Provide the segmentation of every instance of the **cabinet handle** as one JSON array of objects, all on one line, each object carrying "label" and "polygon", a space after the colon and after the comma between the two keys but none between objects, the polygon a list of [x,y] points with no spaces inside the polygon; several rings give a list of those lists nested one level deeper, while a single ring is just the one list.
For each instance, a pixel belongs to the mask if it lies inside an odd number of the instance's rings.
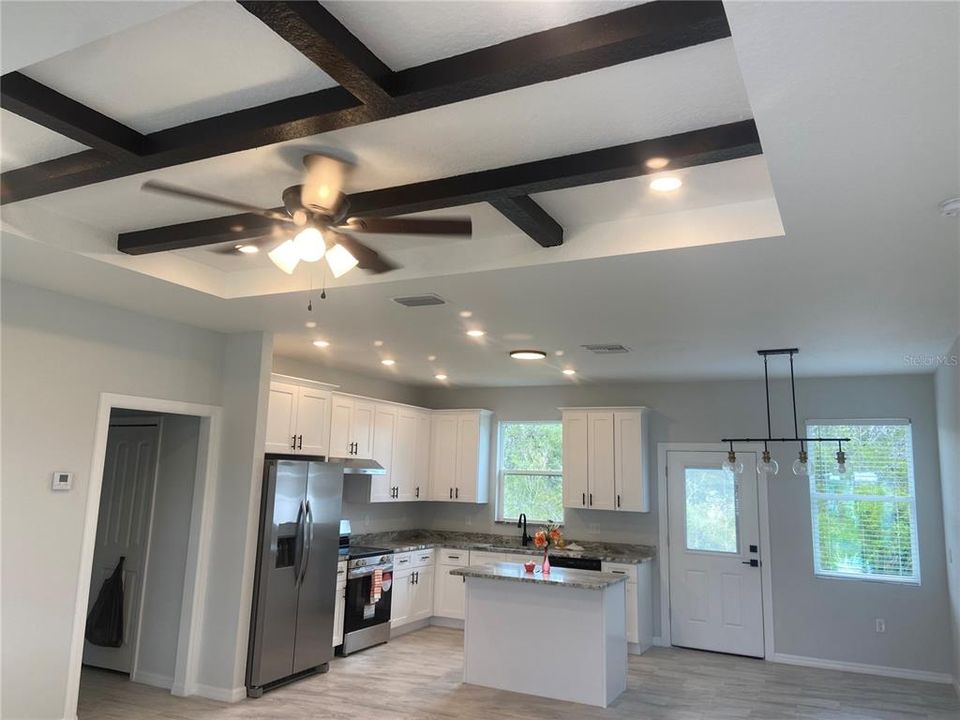
[{"label": "cabinet handle", "polygon": [[296,449],[296,446],[297,436],[293,434],[292,439],[291,449]]},{"label": "cabinet handle", "polygon": [[420,489],[418,485],[415,489],[415,496],[418,500],[420,496]]},{"label": "cabinet handle", "polygon": [[296,449],[302,449],[302,434],[300,434],[299,437],[298,444],[298,448]]},{"label": "cabinet handle", "polygon": [[621,498],[619,494],[617,494],[617,507],[619,508],[621,505]]},{"label": "cabinet handle", "polygon": [[589,496],[589,505],[592,506],[592,493],[590,493]]},{"label": "cabinet handle", "polygon": [[453,499],[453,490],[454,489],[450,488],[449,498],[452,499]]},{"label": "cabinet handle", "polygon": [[450,559],[455,559],[459,560],[461,556],[457,555],[451,555],[453,554],[447,556]]},{"label": "cabinet handle", "polygon": [[615,570],[610,571],[614,574],[622,574],[620,575],[626,574],[625,571]]},{"label": "cabinet handle", "polygon": [[582,505],[586,506],[586,493],[582,493]]},{"label": "cabinet handle", "polygon": [[458,499],[459,497],[459,488],[456,488],[455,491],[455,498]]}]

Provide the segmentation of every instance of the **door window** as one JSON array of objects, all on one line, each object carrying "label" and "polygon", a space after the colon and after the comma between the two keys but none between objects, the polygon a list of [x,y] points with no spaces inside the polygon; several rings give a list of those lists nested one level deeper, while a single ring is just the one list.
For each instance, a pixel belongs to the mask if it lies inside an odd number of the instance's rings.
[{"label": "door window", "polygon": [[719,468],[709,468],[685,467],[686,549],[693,551],[739,554],[739,520],[737,496],[738,491],[736,479],[733,473]]}]

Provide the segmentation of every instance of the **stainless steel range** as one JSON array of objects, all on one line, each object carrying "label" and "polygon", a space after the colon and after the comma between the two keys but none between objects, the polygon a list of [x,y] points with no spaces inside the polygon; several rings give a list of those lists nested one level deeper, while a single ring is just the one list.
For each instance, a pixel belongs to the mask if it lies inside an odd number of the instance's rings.
[{"label": "stainless steel range", "polygon": [[349,552],[345,605],[343,643],[339,649],[340,654],[347,655],[362,649],[389,641],[393,571],[393,553],[391,549],[350,545]]}]

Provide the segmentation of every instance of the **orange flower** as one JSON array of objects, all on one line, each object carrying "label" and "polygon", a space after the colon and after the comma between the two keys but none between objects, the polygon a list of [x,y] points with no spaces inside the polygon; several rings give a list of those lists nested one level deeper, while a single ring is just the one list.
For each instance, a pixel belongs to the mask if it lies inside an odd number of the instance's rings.
[{"label": "orange flower", "polygon": [[549,533],[551,540],[557,543],[562,539],[562,534],[558,528],[552,528]]},{"label": "orange flower", "polygon": [[547,536],[545,532],[541,530],[536,532],[533,539],[536,547],[541,548],[547,545]]}]

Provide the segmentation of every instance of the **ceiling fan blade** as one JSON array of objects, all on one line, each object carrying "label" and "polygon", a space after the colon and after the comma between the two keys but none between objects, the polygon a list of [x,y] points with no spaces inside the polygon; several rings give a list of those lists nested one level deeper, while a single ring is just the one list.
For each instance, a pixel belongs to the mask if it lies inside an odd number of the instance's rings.
[{"label": "ceiling fan blade", "polygon": [[262,208],[226,198],[181,187],[154,180],[149,180],[142,184],[141,189],[162,194],[170,195],[221,206],[250,213],[270,219],[286,222],[292,222],[291,218],[284,213]]},{"label": "ceiling fan blade", "polygon": [[301,189],[301,203],[314,212],[335,217],[343,201],[343,187],[355,165],[344,160],[324,153],[311,153],[303,157],[306,174]]},{"label": "ceiling fan blade", "polygon": [[469,217],[443,218],[392,218],[364,217],[362,218],[350,218],[344,228],[354,232],[388,234],[437,235],[460,236],[470,237],[472,233],[472,222]]},{"label": "ceiling fan blade", "polygon": [[401,268],[400,265],[386,258],[358,240],[346,234],[329,230],[325,232],[330,239],[344,247],[358,262],[356,267],[378,274]]}]

